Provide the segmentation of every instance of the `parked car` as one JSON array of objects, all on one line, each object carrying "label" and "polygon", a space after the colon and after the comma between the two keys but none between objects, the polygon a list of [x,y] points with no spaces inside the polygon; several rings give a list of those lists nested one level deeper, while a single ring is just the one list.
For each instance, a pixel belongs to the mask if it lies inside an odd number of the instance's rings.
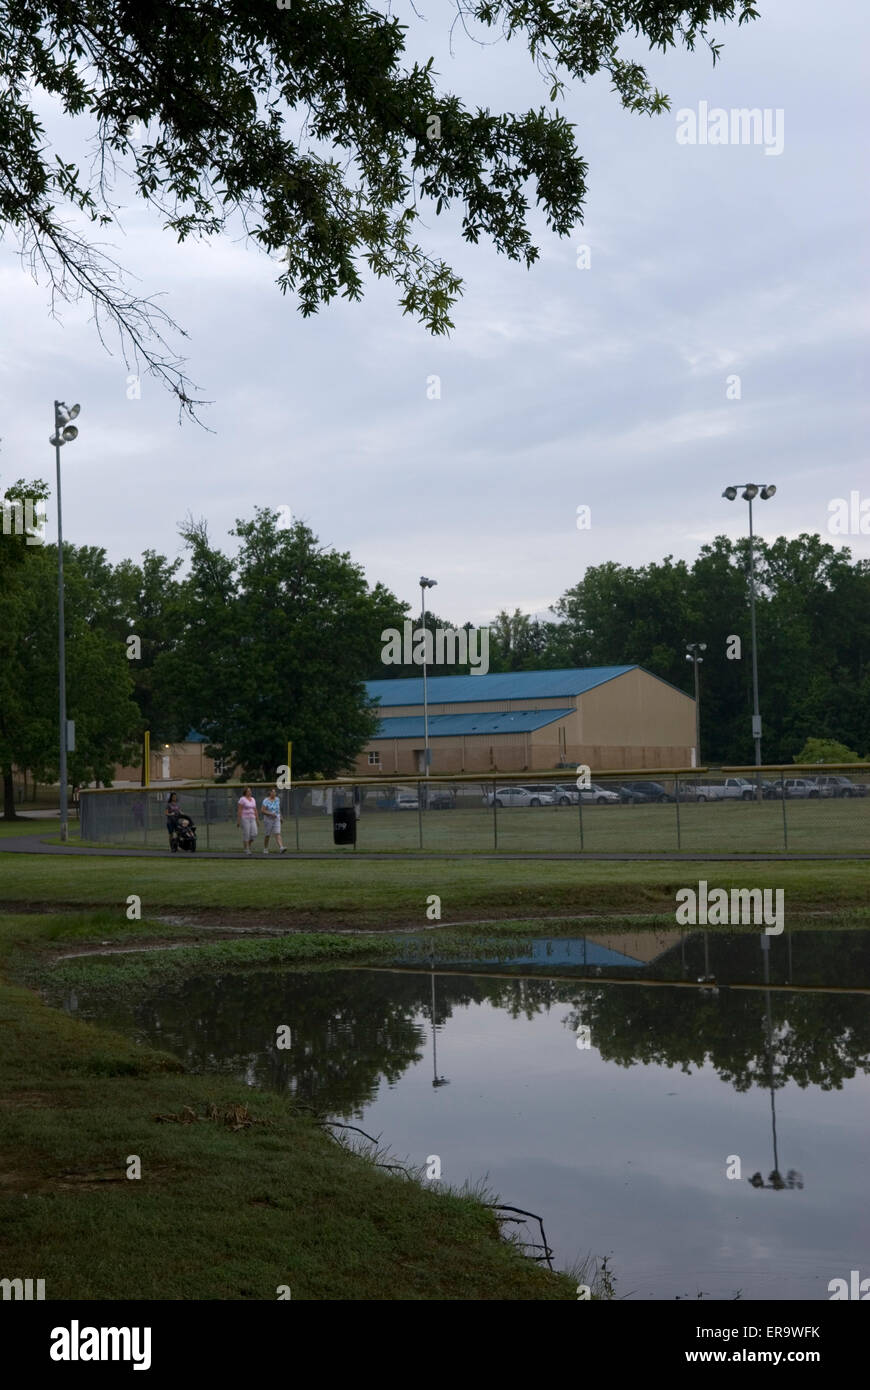
[{"label": "parked car", "polygon": [[512,806],[519,806],[526,807],[530,806],[553,805],[555,800],[551,791],[533,791],[529,787],[513,785],[495,788],[495,792],[487,792],[484,797],[484,801],[487,806],[507,807]]},{"label": "parked car", "polygon": [[856,783],[846,776],[823,776],[815,779],[823,795],[830,795],[834,797],[863,797],[867,795],[867,785]]},{"label": "parked car", "polygon": [[417,792],[405,789],[401,789],[397,791],[395,799],[395,809],[400,810],[417,810],[419,807],[419,798]]},{"label": "parked car", "polygon": [[456,796],[452,790],[443,788],[429,788],[424,795],[424,805],[430,809],[454,809],[456,804]]},{"label": "parked car", "polygon": [[579,795],[583,804],[591,803],[601,805],[619,803],[620,797],[618,792],[596,783],[591,783],[588,788],[583,788]]},{"label": "parked car", "polygon": [[803,778],[791,778],[784,781],[784,795],[788,798],[818,799],[821,791],[811,779]]},{"label": "parked car", "polygon": [[762,794],[764,799],[782,799],[782,785],[780,781],[774,781],[763,779],[762,784]]},{"label": "parked car", "polygon": [[674,797],[667,793],[662,785],[653,781],[634,781],[623,784],[619,789],[619,800],[625,804],[651,802],[666,802],[673,801]]},{"label": "parked car", "polygon": [[700,802],[716,800],[734,799],[751,800],[755,798],[756,792],[756,786],[754,782],[742,777],[726,777],[721,783],[705,784],[698,785],[697,789],[696,800]]},{"label": "parked car", "polygon": [[580,793],[576,785],[566,784],[557,784],[550,787],[552,794],[557,805],[576,805],[580,798]]},{"label": "parked car", "polygon": [[524,784],[526,789],[534,796],[542,799],[542,804],[549,804],[543,798],[550,798],[550,804],[569,804],[569,800],[562,800],[560,794],[562,789],[551,783],[544,784]]}]

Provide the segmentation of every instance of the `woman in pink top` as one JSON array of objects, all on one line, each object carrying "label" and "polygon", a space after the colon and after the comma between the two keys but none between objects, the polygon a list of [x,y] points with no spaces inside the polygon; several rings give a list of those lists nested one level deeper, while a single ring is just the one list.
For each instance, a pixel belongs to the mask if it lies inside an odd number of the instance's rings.
[{"label": "woman in pink top", "polygon": [[241,826],[243,841],[244,853],[250,856],[252,843],[258,832],[258,819],[256,801],[252,794],[251,786],[247,786],[242,797],[239,798],[237,813],[237,827]]}]

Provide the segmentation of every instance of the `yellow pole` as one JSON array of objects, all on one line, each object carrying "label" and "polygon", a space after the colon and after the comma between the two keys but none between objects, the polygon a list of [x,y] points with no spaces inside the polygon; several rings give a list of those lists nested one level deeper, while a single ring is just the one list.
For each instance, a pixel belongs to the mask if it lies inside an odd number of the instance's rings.
[{"label": "yellow pole", "polygon": [[146,788],[150,787],[150,731],[145,731],[144,736],[144,785]]}]

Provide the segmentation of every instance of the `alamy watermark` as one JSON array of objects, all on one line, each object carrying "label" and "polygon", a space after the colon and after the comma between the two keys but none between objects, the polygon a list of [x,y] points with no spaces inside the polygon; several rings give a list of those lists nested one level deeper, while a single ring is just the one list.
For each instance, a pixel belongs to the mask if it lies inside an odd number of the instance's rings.
[{"label": "alamy watermark", "polygon": [[870,535],[870,497],[862,499],[859,490],[851,490],[849,499],[839,498],[832,499],[828,504],[828,517],[827,528],[830,535]]},{"label": "alamy watermark", "polygon": [[45,542],[43,531],[46,520],[45,510],[36,508],[31,498],[22,499],[5,497],[0,500],[0,510],[2,510],[2,534],[27,535],[26,544],[42,546]]},{"label": "alamy watermark", "polygon": [[411,620],[404,620],[402,633],[397,628],[384,629],[381,634],[382,647],[381,660],[386,665],[470,665],[472,675],[487,674],[489,667],[489,628],[465,629],[437,628],[435,632],[422,628],[414,629]]},{"label": "alamy watermark", "polygon": [[676,894],[677,907],[675,917],[678,925],[740,925],[764,925],[766,935],[777,935],[782,933],[784,926],[784,889],[733,889],[729,891],[721,888],[708,891],[707,881],[701,880],[696,888],[680,888]]},{"label": "alamy watermark", "polygon": [[0,1297],[5,1300],[41,1301],[45,1299],[45,1280],[41,1278],[35,1280],[31,1278],[0,1279]]},{"label": "alamy watermark", "polygon": [[784,147],[784,108],[715,108],[710,109],[706,101],[700,101],[696,112],[691,108],[682,108],[676,112],[676,142],[681,145],[764,145],[765,155],[780,155]]}]

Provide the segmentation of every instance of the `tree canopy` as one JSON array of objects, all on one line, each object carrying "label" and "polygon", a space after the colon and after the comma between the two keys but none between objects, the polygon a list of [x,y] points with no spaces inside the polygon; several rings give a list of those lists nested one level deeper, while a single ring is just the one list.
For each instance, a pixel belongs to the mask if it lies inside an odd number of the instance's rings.
[{"label": "tree canopy", "polygon": [[[440,84],[432,62],[406,61],[406,24],[363,0],[189,0],[141,5],[125,0],[3,0],[0,11],[0,229],[14,229],[34,269],[47,274],[54,295],[92,300],[98,320],[118,328],[126,345],[176,392],[184,411],[195,407],[181,365],[168,351],[163,333],[173,322],[149,300],[129,293],[120,267],[86,234],[88,222],[101,229],[117,221],[116,177],[122,170],[176,238],[216,236],[233,224],[286,264],[277,282],[308,316],[338,296],[359,301],[367,274],[388,279],[399,289],[401,307],[436,334],[447,332],[462,281],[416,239],[425,215],[457,207],[466,242],[488,238],[498,251],[529,266],[539,257],[529,217],[534,203],[554,233],[567,236],[583,217],[587,170],[571,126],[556,104],[568,83],[604,74],[626,110],[650,115],[668,108],[668,99],[623,47],[642,37],[652,50],[707,45],[715,61],[722,46],[713,33],[719,23],[758,17],[750,0],[456,0],[454,23],[525,43],[547,86],[547,103],[520,113],[468,108]],[[54,152],[36,108],[46,96],[84,123],[96,156],[88,170]]]}]

